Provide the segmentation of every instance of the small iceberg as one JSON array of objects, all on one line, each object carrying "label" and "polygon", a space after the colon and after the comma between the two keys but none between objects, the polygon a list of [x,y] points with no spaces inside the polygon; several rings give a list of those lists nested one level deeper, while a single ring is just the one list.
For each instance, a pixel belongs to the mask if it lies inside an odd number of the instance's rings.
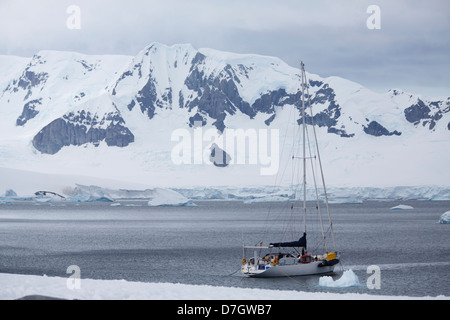
[{"label": "small iceberg", "polygon": [[411,206],[407,205],[397,205],[399,206],[392,207],[391,210],[408,210],[415,209]]},{"label": "small iceberg", "polygon": [[352,287],[356,287],[360,286],[360,283],[358,278],[356,274],[351,270],[346,270],[341,277],[341,278],[334,281],[332,277],[330,276],[326,276],[320,277],[319,282],[319,286],[324,287],[343,288]]},{"label": "small iceberg", "polygon": [[439,222],[441,224],[450,224],[450,211],[449,211],[445,212],[445,213],[441,215]]},{"label": "small iceberg", "polygon": [[153,192],[152,197],[148,202],[148,206],[196,206],[191,200],[185,197],[179,193],[175,191],[169,189],[155,188]]},{"label": "small iceberg", "polygon": [[17,195],[15,191],[11,189],[9,189],[2,195],[0,195],[0,205],[9,205],[13,204],[13,201],[17,199]]},{"label": "small iceberg", "polygon": [[13,190],[12,189],[8,189],[8,191],[7,189],[3,196],[0,197],[4,198],[2,197],[7,198],[13,198],[18,197],[17,193]]}]

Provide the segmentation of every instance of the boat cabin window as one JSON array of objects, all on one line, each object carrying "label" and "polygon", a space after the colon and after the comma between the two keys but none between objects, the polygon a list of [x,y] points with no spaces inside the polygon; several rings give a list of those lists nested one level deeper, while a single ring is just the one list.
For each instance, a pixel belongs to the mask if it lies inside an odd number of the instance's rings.
[{"label": "boat cabin window", "polygon": [[313,260],[312,259],[310,255],[303,255],[302,257],[301,255],[300,261],[303,263],[309,263]]}]

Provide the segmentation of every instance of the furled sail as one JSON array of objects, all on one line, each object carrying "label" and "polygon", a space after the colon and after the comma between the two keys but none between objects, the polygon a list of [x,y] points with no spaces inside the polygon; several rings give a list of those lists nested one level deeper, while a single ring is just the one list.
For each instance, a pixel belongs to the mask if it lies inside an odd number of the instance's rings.
[{"label": "furled sail", "polygon": [[302,237],[297,241],[290,242],[274,243],[270,243],[271,246],[276,247],[304,247],[306,250],[307,244],[306,237],[306,233],[304,233]]}]

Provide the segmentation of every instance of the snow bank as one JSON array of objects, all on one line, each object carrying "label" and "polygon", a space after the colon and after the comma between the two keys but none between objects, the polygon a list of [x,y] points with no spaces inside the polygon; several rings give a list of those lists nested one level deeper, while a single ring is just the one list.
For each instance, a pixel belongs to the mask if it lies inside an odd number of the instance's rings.
[{"label": "snow bank", "polygon": [[391,210],[408,210],[415,209],[411,206],[407,205],[397,205],[399,206],[392,207]]},{"label": "snow bank", "polygon": [[441,215],[439,222],[441,224],[450,224],[450,211],[449,211],[445,212],[445,213]]},{"label": "snow bank", "polygon": [[341,277],[335,281],[333,279],[331,276],[324,276],[319,279],[319,286],[322,287],[345,288],[350,287],[356,287],[360,286],[360,283],[358,278],[355,273],[351,270],[346,270]]},{"label": "snow bank", "polygon": [[[11,300],[33,295],[40,295],[66,299],[93,300],[325,300],[340,300],[344,299],[351,300],[372,300],[376,299],[383,300],[389,299],[404,300],[412,300],[420,298],[401,296],[389,296],[348,293],[343,294],[322,292],[308,292],[284,290],[273,290],[207,286],[209,285],[192,285],[165,283],[154,283],[130,282],[123,280],[100,280],[80,279],[80,289],[68,289],[75,284],[72,279],[66,278],[39,276],[0,274],[0,281],[2,289],[0,291],[0,300]],[[450,297],[439,296],[437,297],[425,297],[425,299],[448,300]]]}]

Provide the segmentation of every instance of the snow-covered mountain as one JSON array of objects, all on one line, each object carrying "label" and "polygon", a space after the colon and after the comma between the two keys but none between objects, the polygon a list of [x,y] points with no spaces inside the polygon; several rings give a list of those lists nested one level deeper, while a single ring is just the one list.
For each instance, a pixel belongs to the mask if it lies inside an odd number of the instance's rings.
[{"label": "snow-covered mountain", "polygon": [[[301,123],[301,114],[297,107],[301,93],[300,70],[272,57],[228,53],[209,49],[196,49],[189,45],[167,46],[154,42],[135,56],[93,56],[70,52],[41,51],[29,59],[0,55],[0,167],[61,174],[72,173],[131,181],[157,186],[257,185],[274,183],[275,175],[261,175],[260,167],[272,165],[275,158],[266,159],[269,153],[252,155],[260,149],[247,146],[244,163],[233,163],[242,155],[216,140],[230,130],[243,130],[249,140],[254,132],[260,142],[262,132],[268,133],[280,145],[271,149],[272,153],[291,145],[296,122]],[[314,111],[326,176],[331,185],[342,186],[449,185],[450,171],[446,169],[450,159],[450,98],[443,100],[424,98],[395,89],[383,94],[376,93],[358,84],[339,77],[323,78],[308,72],[310,100]],[[180,164],[173,159],[180,137],[176,132],[188,134],[193,162]],[[209,157],[196,158],[195,152],[209,153],[213,144],[225,150],[227,163],[219,165]],[[280,159],[275,172],[283,172],[286,163]],[[306,121],[312,123],[311,117],[306,115]]]}]

